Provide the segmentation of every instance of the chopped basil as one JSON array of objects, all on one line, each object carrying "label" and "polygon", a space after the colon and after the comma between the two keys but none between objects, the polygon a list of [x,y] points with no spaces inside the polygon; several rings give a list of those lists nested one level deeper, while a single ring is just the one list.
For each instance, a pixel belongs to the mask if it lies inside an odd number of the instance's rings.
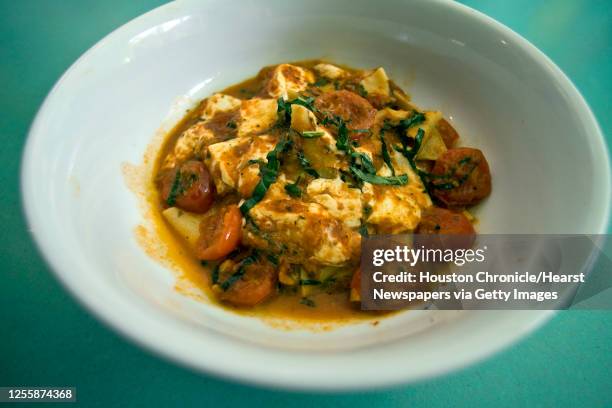
[{"label": "chopped basil", "polygon": [[368,96],[368,92],[366,90],[363,86],[364,85],[359,84],[358,89],[358,91],[359,95],[365,98]]},{"label": "chopped basil", "polygon": [[274,183],[276,180],[280,166],[280,155],[289,148],[291,144],[291,140],[283,137],[277,144],[273,150],[266,155],[267,162],[263,163],[262,161],[258,162],[260,170],[260,179],[253,192],[251,197],[244,202],[240,207],[241,212],[243,215],[248,213],[249,210],[262,200],[270,185]]},{"label": "chopped basil", "polygon": [[277,99],[277,112],[279,116],[279,121],[285,124],[286,124],[290,123],[291,119],[291,103],[281,97]]},{"label": "chopped basil", "polygon": [[258,257],[255,251],[254,253],[243,259],[240,263],[237,271],[232,274],[229,278],[220,284],[220,288],[224,291],[226,291],[246,273],[246,267],[258,261]]},{"label": "chopped basil", "polygon": [[166,204],[171,207],[175,205],[177,198],[183,195],[186,191],[190,189],[193,184],[198,178],[197,174],[191,173],[183,173],[178,169],[172,184],[170,192],[166,200]]},{"label": "chopped basil", "polygon": [[175,177],[172,184],[170,192],[166,200],[166,202],[168,206],[172,206],[175,204],[178,194],[181,182],[180,180],[181,178],[181,174],[180,170],[178,170],[175,175]]},{"label": "chopped basil", "polygon": [[321,77],[315,81],[313,85],[316,87],[319,87],[324,86],[330,83],[329,79],[325,78],[326,77]]},{"label": "chopped basil", "polygon": [[426,120],[425,119],[425,115],[422,113],[415,110],[414,110],[412,115],[408,118],[404,119],[399,122],[399,127],[404,130],[404,131],[413,126],[421,123]]},{"label": "chopped basil", "polygon": [[238,128],[237,127],[237,125],[235,121],[231,120],[232,121],[227,122],[226,126],[229,128],[234,129]]},{"label": "chopped basil", "polygon": [[220,264],[218,264],[213,268],[211,279],[213,284],[217,284],[219,280],[219,274]]},{"label": "chopped basil", "polygon": [[[350,158],[349,169],[354,178],[361,182],[368,182],[372,184],[389,185],[405,185],[408,181],[408,174],[387,177],[376,175],[376,169],[371,159],[364,153],[354,151],[352,144],[349,142],[348,129],[344,120],[339,115],[332,118],[327,117],[323,120],[322,124],[334,124],[337,128],[337,134],[336,147],[346,152]],[[346,177],[342,180],[346,182]]]},{"label": "chopped basil", "polygon": [[396,176],[392,176],[386,177],[364,172],[356,167],[352,166],[350,169],[353,174],[359,179],[365,182],[373,184],[386,185],[405,185],[408,181],[408,175],[404,174]]},{"label": "chopped basil", "polygon": [[337,128],[336,147],[340,150],[350,153],[351,147],[349,141],[348,133],[349,131],[344,120],[338,116],[331,117],[327,116],[320,122],[324,125],[331,124]]},{"label": "chopped basil", "polygon": [[347,151],[347,153],[350,149],[348,133],[348,130],[344,121],[341,121],[338,127],[338,131],[336,143],[336,147],[340,150]]},{"label": "chopped basil", "polygon": [[395,170],[392,164],[390,155],[389,154],[386,142],[384,136],[384,132],[382,129],[380,133],[380,137],[382,148],[381,146],[383,160],[387,166],[388,166],[391,171],[393,176],[395,176]]},{"label": "chopped basil", "polygon": [[362,223],[359,228],[358,232],[359,232],[361,236],[366,237],[370,236],[369,235],[368,230],[366,224],[362,222]]},{"label": "chopped basil", "polygon": [[424,137],[424,132],[422,128],[419,128],[416,135],[415,140],[413,147],[409,149],[407,145],[406,138],[404,135],[402,138],[402,147],[396,146],[394,148],[395,150],[403,154],[408,160],[414,169],[416,169],[416,166],[414,162],[414,158],[418,152],[422,144],[422,141]]},{"label": "chopped basil", "polygon": [[319,178],[320,176],[317,171],[313,168],[312,167],[310,161],[307,159],[302,151],[298,151],[297,153],[297,157],[300,164],[303,168],[305,172],[315,178]]},{"label": "chopped basil", "polygon": [[299,284],[302,286],[311,286],[320,285],[321,283],[321,281],[320,280],[312,279],[303,279],[299,281]]},{"label": "chopped basil", "polygon": [[311,111],[316,111],[314,104],[315,98],[311,97],[298,97],[288,102],[291,104],[295,104],[303,106]]},{"label": "chopped basil", "polygon": [[352,152],[350,156],[354,159],[359,159],[360,161],[361,166],[364,170],[367,173],[371,174],[375,174],[376,173],[376,169],[372,161],[368,155],[364,153],[360,152]]},{"label": "chopped basil", "polygon": [[470,156],[466,156],[460,160],[458,164],[461,165],[465,164],[470,163],[472,158]]},{"label": "chopped basil", "polygon": [[300,300],[300,304],[302,304],[309,307],[316,307],[316,305],[314,301],[308,298],[305,297]]},{"label": "chopped basil", "polygon": [[277,266],[279,265],[279,261],[278,256],[277,256],[273,254],[269,254],[268,253],[267,258],[273,265]]},{"label": "chopped basil", "polygon": [[320,131],[305,131],[301,133],[301,136],[305,138],[316,138],[320,137],[324,135],[324,132]]},{"label": "chopped basil", "polygon": [[287,193],[292,197],[297,198],[301,197],[302,193],[302,191],[298,185],[299,181],[300,181],[300,177],[299,176],[295,183],[290,184],[286,184],[284,187]]}]

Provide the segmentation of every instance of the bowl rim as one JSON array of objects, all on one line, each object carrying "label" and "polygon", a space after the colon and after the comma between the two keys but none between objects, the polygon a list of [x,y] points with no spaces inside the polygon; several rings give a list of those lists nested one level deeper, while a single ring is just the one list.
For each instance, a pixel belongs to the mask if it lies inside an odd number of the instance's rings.
[{"label": "bowl rim", "polygon": [[[134,316],[147,318],[146,324],[148,331],[130,324],[124,312],[121,316],[115,312],[118,304],[135,307],[113,293],[114,307],[108,307],[112,302],[103,302],[82,289],[82,282],[77,282],[64,272],[67,266],[61,256],[48,251],[50,244],[37,232],[40,218],[32,204],[35,191],[33,176],[32,157],[36,140],[43,132],[41,124],[45,113],[59,89],[80,63],[91,54],[111,41],[129,26],[144,25],[149,17],[173,11],[174,3],[167,3],[138,16],[117,28],[100,40],[79,57],[62,75],[51,89],[38,110],[29,130],[21,160],[21,175],[20,179],[22,207],[30,233],[40,254],[63,287],[84,307],[103,322],[134,342],[186,367],[225,378],[247,383],[291,389],[327,391],[350,390],[360,390],[384,387],[418,381],[441,375],[478,362],[514,343],[542,325],[557,313],[553,310],[530,311],[528,318],[524,318],[510,337],[498,338],[496,342],[463,354],[442,366],[429,367],[416,373],[397,372],[390,376],[377,378],[340,379],[332,375],[327,377],[302,377],[263,375],[246,370],[237,361],[230,364],[196,361],[190,352],[168,341],[142,335],[149,332],[170,326],[179,327],[177,323],[166,317],[151,319],[141,311],[135,309],[129,312]],[[588,123],[595,133],[591,139],[592,143],[600,143],[607,168],[607,177],[610,181],[610,159],[602,131],[589,105],[571,80],[540,50],[520,35],[496,20],[468,6],[449,0],[434,0],[435,3],[441,4],[502,32],[510,38],[540,66],[556,79],[573,98],[574,106],[581,114],[582,120]],[[609,224],[611,195],[608,186],[606,209],[600,233],[606,233]],[[219,347],[224,347],[226,343],[222,339],[214,339]],[[330,382],[328,378],[334,378],[337,382]]]}]

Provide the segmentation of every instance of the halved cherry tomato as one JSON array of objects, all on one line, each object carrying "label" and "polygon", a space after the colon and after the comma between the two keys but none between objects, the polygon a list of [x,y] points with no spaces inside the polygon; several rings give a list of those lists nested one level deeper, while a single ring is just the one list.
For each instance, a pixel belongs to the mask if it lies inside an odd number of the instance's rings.
[{"label": "halved cherry tomato", "polygon": [[237,205],[228,205],[219,211],[209,212],[200,224],[200,236],[196,246],[196,254],[200,260],[217,260],[227,255],[237,247],[241,238],[241,233],[242,215]]},{"label": "halved cherry tomato", "polygon": [[162,176],[160,189],[161,195],[165,205],[170,206],[175,206],[189,212],[200,213],[205,213],[211,207],[214,197],[214,184],[212,183],[210,175],[206,167],[202,162],[194,160],[190,160],[169,171]]},{"label": "halved cherry tomato", "polygon": [[[219,299],[237,306],[253,306],[264,301],[273,294],[276,288],[277,274],[274,268],[270,263],[263,261],[260,261],[243,267],[245,273],[225,291],[218,287],[215,292]],[[232,271],[233,273],[237,272],[237,268],[241,268],[239,262]]]},{"label": "halved cherry tomato", "polygon": [[434,177],[432,184],[432,192],[435,197],[450,207],[474,205],[489,195],[491,191],[491,176],[488,163],[480,150],[472,148],[454,148],[446,151],[436,162],[431,173]]},{"label": "halved cherry tomato", "polygon": [[345,90],[339,90],[325,93],[315,99],[315,107],[325,115],[330,116],[337,115],[347,122],[348,129],[369,129],[375,121],[376,110],[367,100],[355,93]]}]

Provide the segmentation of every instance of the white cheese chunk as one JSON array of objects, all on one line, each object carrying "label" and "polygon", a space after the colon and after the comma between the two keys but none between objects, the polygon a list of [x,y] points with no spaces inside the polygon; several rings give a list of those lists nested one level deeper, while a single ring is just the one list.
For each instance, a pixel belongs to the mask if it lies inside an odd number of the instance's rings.
[{"label": "white cheese chunk", "polygon": [[355,188],[351,188],[339,178],[335,179],[329,179],[319,178],[312,181],[307,187],[307,198],[322,205],[334,217],[342,221],[347,227],[356,228],[360,226],[362,214],[361,191]]},{"label": "white cheese chunk", "polygon": [[346,71],[334,65],[325,63],[320,63],[314,66],[315,71],[320,75],[326,78],[333,79],[338,79],[344,77],[347,73]]},{"label": "white cheese chunk", "polygon": [[310,70],[289,64],[280,64],[274,68],[265,88],[270,97],[275,98],[281,97],[285,99],[292,99],[298,96],[298,94],[306,89],[309,83],[314,82],[314,75]]},{"label": "white cheese chunk", "polygon": [[259,165],[255,163],[249,163],[250,160],[261,160],[265,162],[267,153],[274,149],[277,142],[277,137],[269,135],[259,135],[232,139],[208,146],[208,154],[205,161],[208,167],[216,187],[217,193],[222,194],[235,190],[243,197],[247,197],[251,195],[253,189],[259,181]]},{"label": "white cheese chunk", "polygon": [[242,101],[239,99],[225,94],[217,93],[206,99],[205,99],[200,117],[201,120],[194,124],[182,133],[179,137],[172,152],[167,155],[161,168],[170,168],[175,166],[179,163],[195,155],[201,154],[204,147],[216,141],[214,133],[207,126],[215,115],[237,110],[240,106]]},{"label": "white cheese chunk", "polygon": [[[363,202],[371,208],[371,212],[366,223],[376,225],[380,233],[394,234],[413,231],[417,227],[421,217],[421,209],[431,206],[431,200],[424,187],[419,177],[413,170],[409,162],[401,153],[394,151],[391,154],[391,161],[397,175],[407,173],[409,182],[405,185],[399,186],[375,185],[368,183],[364,183],[363,190]],[[386,165],[380,168],[377,174],[386,177],[393,175]]]},{"label": "white cheese chunk", "polygon": [[217,93],[212,95],[212,96],[205,100],[201,116],[202,119],[205,120],[211,119],[215,114],[222,112],[228,112],[239,108],[241,104],[241,100],[232,96],[219,93]]},{"label": "white cheese chunk", "polygon": [[250,218],[257,227],[256,231],[248,229],[242,237],[246,244],[262,249],[274,251],[281,250],[278,246],[282,245],[283,255],[292,263],[306,263],[320,265],[342,265],[358,259],[360,248],[360,235],[355,231],[345,226],[342,221],[332,216],[326,208],[317,202],[307,202],[290,197],[285,193],[284,188],[286,181],[282,176],[279,180],[270,187],[263,200],[253,207],[249,212]]},{"label": "white cheese chunk", "polygon": [[242,101],[240,108],[240,117],[238,125],[238,136],[240,137],[264,132],[272,127],[277,122],[277,102],[273,99],[268,99],[254,98],[252,99]]},{"label": "white cheese chunk", "polygon": [[201,153],[203,147],[213,142],[215,138],[214,133],[206,127],[206,122],[202,121],[193,125],[183,132],[177,141],[172,152],[165,157],[162,168],[171,168],[197,154]]}]

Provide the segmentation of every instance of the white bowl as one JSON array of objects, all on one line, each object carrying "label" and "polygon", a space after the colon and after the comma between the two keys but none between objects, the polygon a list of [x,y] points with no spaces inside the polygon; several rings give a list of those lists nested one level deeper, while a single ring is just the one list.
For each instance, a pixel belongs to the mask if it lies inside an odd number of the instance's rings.
[{"label": "white bowl", "polygon": [[143,345],[188,366],[232,378],[273,386],[310,389],[361,389],[411,381],[440,374],[485,357],[525,335],[553,315],[550,311],[444,312],[434,311],[406,312],[384,320],[377,326],[362,324],[344,326],[330,331],[286,330],[197,301],[174,290],[175,274],[146,255],[135,239],[134,228],[143,222],[140,199],[127,188],[122,172],[122,163],[140,163],[158,128],[169,128],[198,99],[255,74],[260,67],[279,62],[321,57],[358,67],[384,66],[420,107],[440,109],[451,118],[466,144],[482,148],[491,164],[494,183],[493,194],[479,210],[481,232],[534,233],[603,233],[607,225],[610,202],[610,168],[603,136],[585,101],[568,79],[552,62],[520,36],[490,18],[457,3],[441,1],[267,1],[242,0],[171,3],[135,19],[106,37],[79,59],[52,89],[32,126],[23,159],[22,185],[25,210],[35,239],[57,276],[80,301],[111,326]]}]

